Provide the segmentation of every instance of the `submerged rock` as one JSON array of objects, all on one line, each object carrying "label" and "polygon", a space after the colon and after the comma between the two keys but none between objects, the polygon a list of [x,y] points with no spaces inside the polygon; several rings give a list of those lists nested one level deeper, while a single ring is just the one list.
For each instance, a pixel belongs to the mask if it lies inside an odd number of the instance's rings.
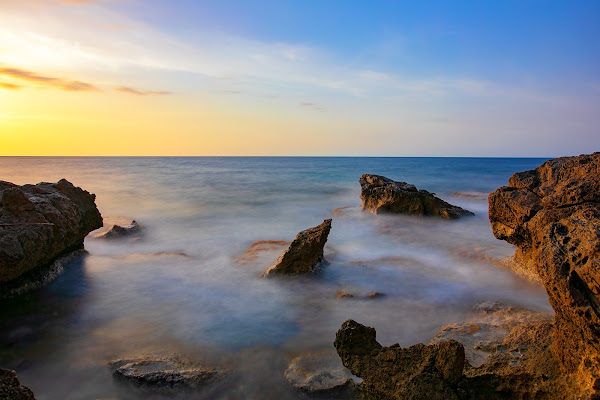
[{"label": "submerged rock", "polygon": [[35,400],[34,395],[30,389],[20,383],[15,372],[15,371],[7,369],[0,369],[0,400]]},{"label": "submerged rock", "polygon": [[105,239],[116,239],[137,236],[141,233],[142,229],[141,227],[134,219],[121,217],[108,217],[104,219],[104,226],[91,234],[94,238]]},{"label": "submerged rock", "polygon": [[323,223],[315,227],[299,232],[288,248],[283,253],[276,262],[263,272],[262,276],[285,275],[303,275],[315,273],[322,264],[326,263],[323,252],[323,249],[328,237],[331,227],[332,219],[326,219]]},{"label": "submerged rock", "polygon": [[465,215],[473,215],[472,212],[450,204],[440,199],[433,194],[425,190],[418,190],[414,185],[403,182],[397,182],[382,176],[376,175],[365,174],[359,180],[361,187],[362,208],[376,214],[381,213],[398,213],[416,215],[428,215],[439,216],[446,219],[453,219]]},{"label": "submerged rock", "polygon": [[417,344],[408,348],[402,348],[396,344],[389,347],[383,347],[377,342],[375,329],[360,324],[352,320],[346,320],[337,332],[334,345],[344,365],[355,375],[363,379],[361,389],[367,398],[376,399],[412,399],[443,400],[458,399],[456,388],[462,374],[465,362],[464,348],[461,344],[453,340],[434,345]]},{"label": "submerged rock", "polygon": [[335,353],[325,352],[313,353],[303,355],[292,360],[284,375],[290,384],[297,389],[308,392],[324,392],[339,389],[346,385],[353,385],[353,376],[347,368],[343,366],[339,358]]},{"label": "submerged rock", "polygon": [[581,380],[581,386],[590,388],[585,396],[600,396],[600,308],[600,152],[589,155],[558,158],[546,162],[534,170],[514,174],[509,180],[509,185],[497,190],[489,196],[489,216],[494,235],[518,247],[514,257],[537,273],[548,292],[550,303],[555,311],[555,317],[551,350],[565,373],[577,375],[573,379]]},{"label": "submerged rock", "polygon": [[19,186],[0,180],[0,298],[12,296],[28,288],[40,286],[48,281],[48,270],[56,259],[81,248],[85,237],[90,232],[102,226],[102,218],[95,204],[95,195],[73,185],[64,179],[56,183],[43,183]]},{"label": "submerged rock", "polygon": [[110,362],[109,365],[115,377],[123,379],[140,386],[168,389],[193,389],[201,387],[223,376],[227,371],[202,366],[190,361],[183,359],[176,355],[171,355],[164,357],[154,357],[150,356],[131,359],[121,359]]}]

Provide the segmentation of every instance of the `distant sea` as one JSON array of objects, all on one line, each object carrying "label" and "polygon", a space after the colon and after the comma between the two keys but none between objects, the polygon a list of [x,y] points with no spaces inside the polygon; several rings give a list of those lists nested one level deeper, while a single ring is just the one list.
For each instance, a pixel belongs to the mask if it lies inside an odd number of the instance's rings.
[{"label": "distant sea", "polygon": [[[228,379],[194,394],[181,394],[181,398],[218,399],[299,399],[307,396],[290,388],[282,375],[292,358],[311,351],[332,352],[336,330],[349,318],[376,329],[379,343],[406,346],[430,340],[444,324],[460,321],[473,306],[486,299],[552,313],[544,289],[522,280],[495,263],[513,254],[514,247],[493,237],[487,215],[487,194],[506,184],[512,173],[535,168],[546,159],[484,158],[172,157],[157,158],[1,157],[0,179],[19,184],[57,181],[64,178],[96,195],[96,204],[104,217],[132,217],[144,228],[140,240],[104,241],[88,237],[84,245],[90,254],[70,263],[63,274],[48,286],[0,305],[0,367],[16,369],[21,382],[32,389],[38,399],[167,399],[169,395],[143,393],[114,381],[106,365],[112,359],[138,355],[176,352],[209,365],[233,369]],[[377,215],[361,211],[359,177],[365,173],[378,174],[428,190],[447,201],[474,212],[475,216],[451,221],[425,217]],[[334,218],[325,253],[329,263],[315,278],[263,279],[260,274],[286,247],[259,241],[291,241],[298,231],[320,224],[325,218]],[[339,289],[354,294],[354,298],[336,299]],[[384,297],[369,299],[367,293],[382,292]]]}]

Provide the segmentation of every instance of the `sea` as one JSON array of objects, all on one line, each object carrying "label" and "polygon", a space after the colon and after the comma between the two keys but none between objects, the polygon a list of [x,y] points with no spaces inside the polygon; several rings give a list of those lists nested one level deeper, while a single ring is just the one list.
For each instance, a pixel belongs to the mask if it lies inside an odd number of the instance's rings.
[{"label": "sea", "polygon": [[[143,229],[140,236],[108,241],[88,236],[85,241],[87,254],[68,263],[63,274],[45,287],[0,304],[0,367],[15,369],[22,383],[32,389],[37,399],[309,399],[309,394],[292,388],[283,375],[294,357],[317,352],[335,355],[333,340],[342,323],[349,318],[375,328],[381,345],[427,343],[444,325],[460,321],[481,301],[494,301],[552,314],[544,288],[517,276],[498,262],[514,254],[514,246],[494,238],[488,218],[487,194],[504,185],[513,173],[535,168],[547,159],[527,158],[406,158],[302,157],[0,157],[0,179],[18,184],[58,181],[63,178],[96,195],[96,203],[103,217],[133,217]],[[175,353],[208,366],[231,370],[223,379],[195,392],[167,393],[143,390],[113,378],[107,364],[116,359],[148,355],[163,355]],[[435,193],[438,197],[476,213],[456,220],[400,215],[377,215],[361,210],[359,177],[365,173],[382,175]],[[334,221],[325,249],[327,264],[315,276],[264,278],[260,274],[274,262],[298,232],[317,225],[330,217]],[[354,296],[339,298],[340,290]]]}]

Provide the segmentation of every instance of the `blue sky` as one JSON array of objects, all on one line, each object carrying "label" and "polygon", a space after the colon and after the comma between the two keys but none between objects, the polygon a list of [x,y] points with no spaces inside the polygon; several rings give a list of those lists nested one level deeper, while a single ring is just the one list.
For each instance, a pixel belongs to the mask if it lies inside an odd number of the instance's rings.
[{"label": "blue sky", "polygon": [[[600,1],[296,1],[26,0],[12,3],[0,3],[0,66],[6,69],[3,93],[9,95],[9,88],[24,85],[20,92],[41,98],[39,78],[30,89],[31,73],[54,79],[53,90],[73,86],[57,82],[80,81],[95,89],[93,96],[117,104],[109,97],[136,93],[137,97],[120,96],[118,102],[133,110],[159,139],[158,127],[176,126],[169,155],[283,155],[548,156],[576,154],[600,149]],[[34,115],[36,120],[66,118],[23,108],[4,114],[4,121]],[[78,108],[92,126],[101,116],[89,108]],[[141,138],[136,132],[122,131],[133,143]],[[74,93],[64,99],[79,104]],[[196,114],[199,107],[207,112],[201,118]],[[123,115],[115,123],[125,124]]]}]

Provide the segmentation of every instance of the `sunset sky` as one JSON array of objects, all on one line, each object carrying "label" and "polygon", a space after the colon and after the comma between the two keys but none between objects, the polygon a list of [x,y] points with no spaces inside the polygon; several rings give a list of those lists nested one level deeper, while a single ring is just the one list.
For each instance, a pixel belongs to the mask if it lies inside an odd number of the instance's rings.
[{"label": "sunset sky", "polygon": [[600,1],[367,1],[95,0],[0,0],[0,155],[198,155],[437,156],[560,156],[600,151]]}]

